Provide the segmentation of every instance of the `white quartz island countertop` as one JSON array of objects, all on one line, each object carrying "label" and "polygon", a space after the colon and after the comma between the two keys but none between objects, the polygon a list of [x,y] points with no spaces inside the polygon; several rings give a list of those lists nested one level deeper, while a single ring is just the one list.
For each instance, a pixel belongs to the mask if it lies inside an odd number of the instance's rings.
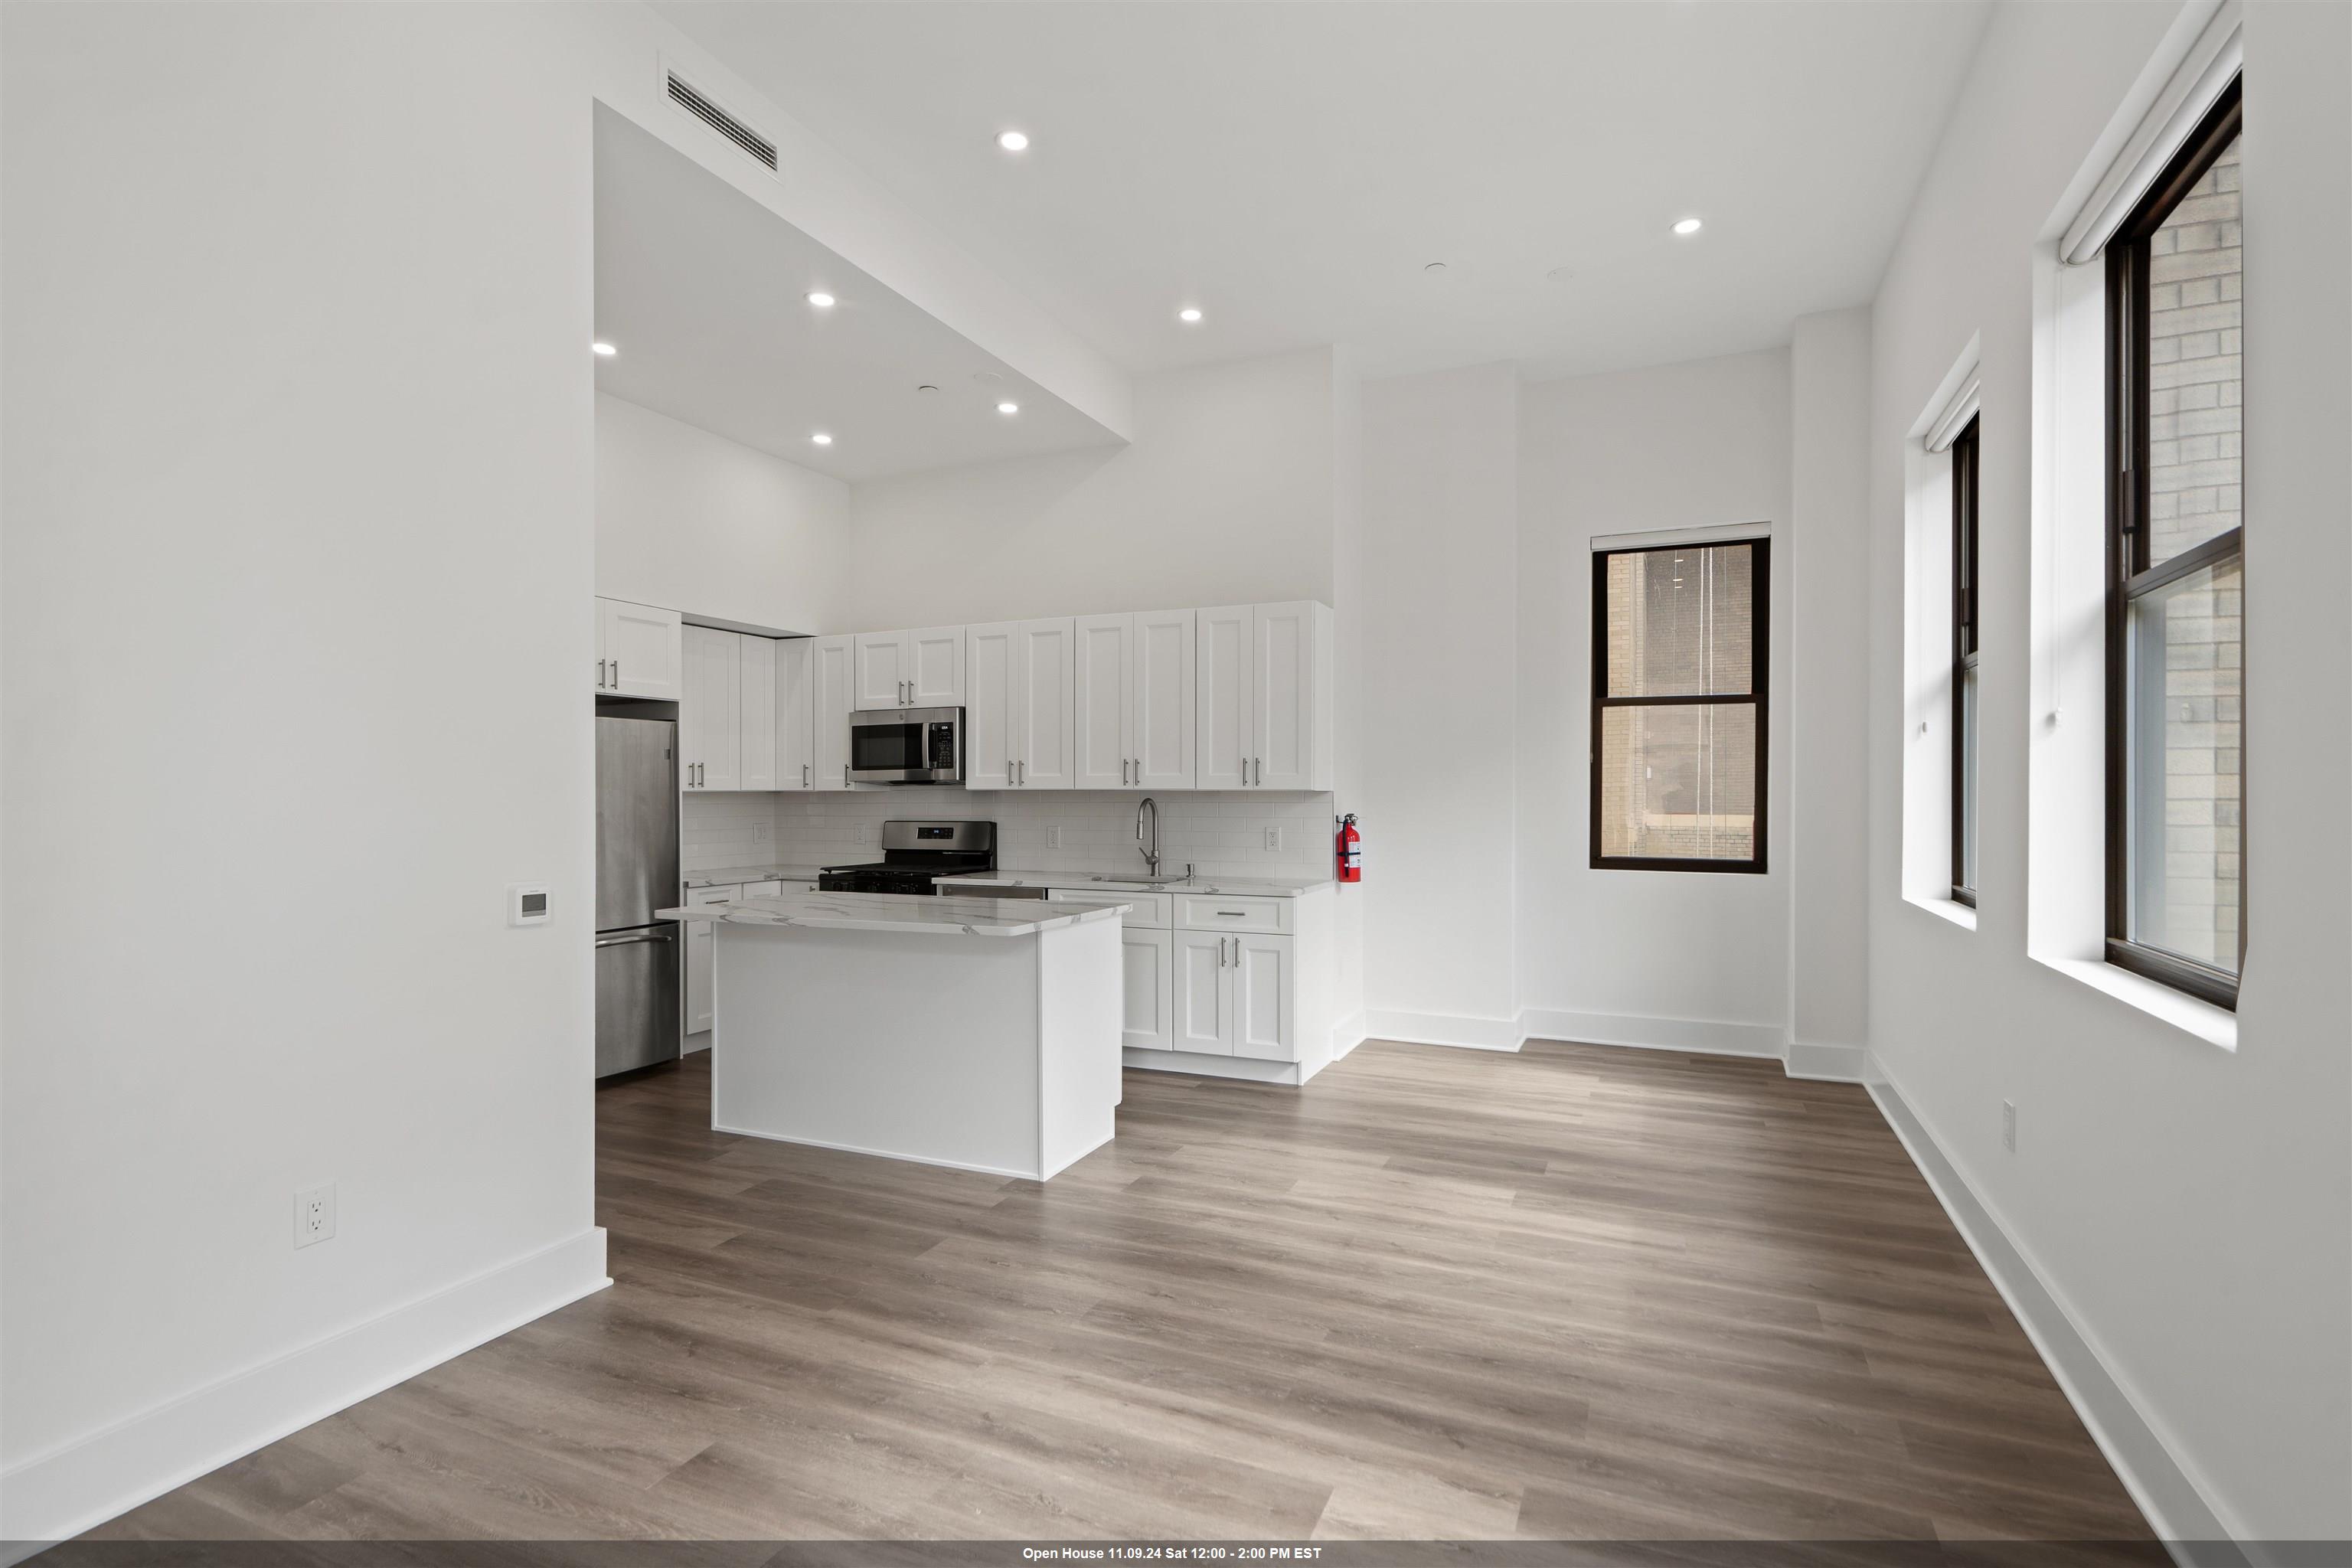
[{"label": "white quartz island countertop", "polygon": [[708,921],[719,923],[908,934],[938,934],[1015,938],[1104,920],[1117,921],[1128,908],[1123,905],[1086,906],[1030,900],[832,892],[752,897],[693,907],[670,908],[656,911],[656,918],[674,921]]},{"label": "white quartz island countertop", "polygon": [[1000,870],[995,872],[940,878],[935,884],[943,889],[1039,889],[1116,892],[1160,892],[1229,896],[1295,897],[1334,885],[1332,878],[1267,879],[1208,876],[1181,879],[1152,881],[1108,877],[1085,872],[1056,873],[1027,870]]}]

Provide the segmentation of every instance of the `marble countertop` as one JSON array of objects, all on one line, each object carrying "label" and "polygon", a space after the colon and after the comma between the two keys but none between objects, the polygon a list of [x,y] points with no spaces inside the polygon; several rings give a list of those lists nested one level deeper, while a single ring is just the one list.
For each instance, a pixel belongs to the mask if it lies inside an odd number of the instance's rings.
[{"label": "marble countertop", "polygon": [[1000,869],[992,873],[940,878],[934,884],[943,888],[1044,888],[1091,892],[1164,892],[1231,896],[1295,897],[1333,885],[1333,879],[1262,879],[1202,876],[1179,881],[1150,882],[1116,879],[1098,879],[1090,873]]},{"label": "marble countertop", "polygon": [[684,875],[684,885],[688,888],[741,884],[765,880],[798,880],[815,883],[822,868],[812,865],[761,865],[694,871]]},{"label": "marble countertop", "polygon": [[831,892],[747,898],[692,908],[671,908],[656,911],[657,919],[898,933],[1018,937],[1101,920],[1118,920],[1127,911],[1128,905],[1082,906],[1032,900]]}]

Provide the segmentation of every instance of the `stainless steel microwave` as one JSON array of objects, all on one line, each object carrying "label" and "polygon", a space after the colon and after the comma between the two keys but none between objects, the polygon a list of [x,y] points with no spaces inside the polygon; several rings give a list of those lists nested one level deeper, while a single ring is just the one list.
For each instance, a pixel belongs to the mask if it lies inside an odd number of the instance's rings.
[{"label": "stainless steel microwave", "polygon": [[849,717],[849,778],[852,783],[956,784],[963,783],[963,708],[896,709],[854,712]]}]

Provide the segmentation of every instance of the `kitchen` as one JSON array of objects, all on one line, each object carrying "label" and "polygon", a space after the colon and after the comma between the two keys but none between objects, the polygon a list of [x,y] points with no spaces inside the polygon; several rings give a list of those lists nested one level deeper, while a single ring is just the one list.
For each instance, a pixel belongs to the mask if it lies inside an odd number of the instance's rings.
[{"label": "kitchen", "polygon": [[[721,483],[772,545],[776,512],[829,492],[821,464],[852,475],[852,496],[911,468],[939,482],[939,462],[1008,432],[1034,447],[1100,437],[1043,395],[920,323],[912,307],[608,112],[598,122],[599,514],[634,536],[600,559],[593,688],[599,731],[598,1077],[605,1079],[712,1049],[716,1125],[774,1133],[775,1113],[731,1102],[728,1056],[783,1026],[726,1003],[724,951],[790,944],[783,929],[818,930],[857,900],[950,896],[971,920],[1029,926],[1118,910],[1113,1014],[1093,1024],[1088,1052],[1116,1065],[1300,1085],[1335,1058],[1335,618],[1320,601],[1128,607],[1077,594],[1016,620],[787,635],[782,616],[826,614],[805,584],[839,566],[824,538],[758,566],[795,584],[760,605],[733,580],[706,600],[691,585],[728,580],[740,552],[681,521],[699,494]],[[937,1139],[883,1136],[856,1105],[800,1138],[940,1159]],[[852,998],[821,999],[823,965],[783,992],[845,1052]],[[693,419],[741,432],[755,395],[770,426],[807,426],[811,438],[755,449]],[[902,957],[940,945],[874,935]],[[899,918],[935,923],[950,912],[939,902]],[[879,1036],[921,1034],[910,1018],[891,1017]],[[753,327],[718,331],[727,304]],[[1034,1160],[988,1167],[1039,1176]]]}]

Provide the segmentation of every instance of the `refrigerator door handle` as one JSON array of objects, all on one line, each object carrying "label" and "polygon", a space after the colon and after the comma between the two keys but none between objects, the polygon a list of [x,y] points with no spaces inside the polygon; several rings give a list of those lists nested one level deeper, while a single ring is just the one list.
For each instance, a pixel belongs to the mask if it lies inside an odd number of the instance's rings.
[{"label": "refrigerator door handle", "polygon": [[598,936],[593,944],[598,949],[648,942],[668,942],[674,940],[671,930],[665,928]]}]

